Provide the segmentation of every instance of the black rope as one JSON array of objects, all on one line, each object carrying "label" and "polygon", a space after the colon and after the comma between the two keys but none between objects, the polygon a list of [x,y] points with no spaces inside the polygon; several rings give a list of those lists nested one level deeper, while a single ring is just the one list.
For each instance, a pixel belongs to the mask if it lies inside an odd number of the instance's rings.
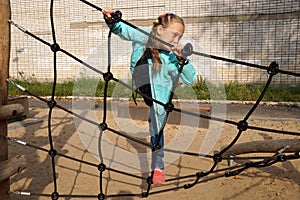
[{"label": "black rope", "polygon": [[102,8],[99,7],[85,0],[78,0],[84,3],[93,8],[94,8],[99,11],[102,11]]},{"label": "black rope", "polygon": [[[214,121],[217,121],[226,123],[234,125],[238,125],[238,122],[235,122],[230,120],[226,120],[219,118],[209,116],[198,113],[196,113],[189,111],[182,110],[178,108],[174,107],[173,109],[174,111],[179,112],[193,116],[194,116],[207,119]],[[104,75],[105,73],[101,71],[100,71],[84,62],[79,59],[75,56],[60,48],[60,51],[71,57],[75,60],[79,62],[81,64],[98,73]],[[129,85],[124,82],[113,77],[110,79],[120,84],[128,89],[132,90],[133,89],[132,86]],[[153,100],[156,103],[162,106],[166,107],[168,105],[161,102],[151,98],[144,94],[139,91],[135,91],[139,94],[149,99],[149,100]],[[272,129],[268,129],[262,128],[263,129],[258,129],[255,127],[249,126],[248,128],[250,129],[265,130],[268,132],[272,132]],[[300,133],[290,132],[286,132],[283,134],[299,135]],[[20,26],[11,21],[9,21],[11,24],[17,27],[21,27]],[[40,39],[42,42],[48,44],[48,46],[52,46],[50,44]],[[39,97],[35,96],[36,97],[39,99],[41,99]],[[280,131],[277,132],[282,133],[285,131],[282,132]],[[30,93],[28,90],[27,92],[30,94]],[[26,33],[29,33],[27,30]],[[267,70],[270,68],[266,68]],[[23,27],[21,30],[24,29]]]},{"label": "black rope", "polygon": [[[214,178],[208,179],[202,179],[202,181],[197,181],[193,186],[207,180],[212,180],[216,178],[233,176],[238,174],[249,168],[249,162],[244,165],[235,166],[231,167],[222,169],[214,170],[213,174],[214,173],[218,173],[223,171],[227,171],[223,175],[219,175]],[[46,152],[48,152],[48,150],[26,142],[18,140],[14,138],[8,137],[4,138],[8,140],[23,145],[28,146],[32,148]],[[65,155],[58,152],[57,155],[78,162],[89,165],[94,167],[98,167],[98,165],[93,163],[82,160],[76,159],[76,158]],[[298,159],[300,158],[300,152],[299,152],[292,154],[288,155],[284,155],[284,158],[285,159],[277,159],[281,161],[281,162],[289,160]],[[178,180],[191,178],[195,177],[199,177],[199,172],[198,174],[194,174],[183,176],[178,177],[170,179],[167,179],[166,182],[178,181]],[[123,172],[118,170],[108,168],[106,169],[120,174],[146,180],[145,178],[136,176],[128,173]],[[259,159],[263,159],[263,161],[256,162],[259,163],[265,162],[265,160],[272,160],[273,157],[256,157]],[[176,189],[180,189],[184,188],[186,189],[191,188],[186,185],[185,186],[173,188],[172,190]],[[49,195],[41,194],[34,194],[37,196],[47,196]],[[170,190],[162,190],[164,191],[160,191],[157,193],[164,193],[162,192],[172,191]],[[263,167],[265,166],[261,165],[256,164],[256,167]],[[95,197],[95,195],[84,195],[85,198],[86,196]],[[75,195],[67,195],[70,197],[78,197]],[[230,158],[234,160],[238,159],[238,157],[237,157]],[[151,194],[151,192],[147,195],[157,194],[156,192]],[[281,158],[283,155],[281,154],[279,155],[282,156],[277,158]],[[65,195],[60,195],[61,197]],[[83,196],[80,195],[80,197],[83,197]],[[25,191],[26,195],[28,195]]]},{"label": "black rope", "polygon": [[52,119],[52,111],[56,104],[55,99],[55,95],[57,79],[57,58],[56,54],[60,47],[56,44],[55,31],[53,15],[53,7],[54,2],[55,1],[51,0],[50,11],[51,25],[53,40],[53,45],[51,45],[51,49],[53,52],[53,62],[54,78],[53,82],[51,99],[48,103],[49,108],[48,121],[48,135],[50,147],[49,153],[47,153],[51,156],[52,170],[53,181],[54,191],[51,196],[52,199],[55,200],[59,198],[59,195],[57,191],[57,182],[56,171],[55,156],[57,155],[57,151],[54,149],[52,133],[51,127],[52,127],[51,123]]},{"label": "black rope", "polygon": [[[56,104],[56,108],[58,108],[78,118],[98,127],[101,129],[101,126],[103,125],[91,120],[71,111],[62,106],[58,104]],[[147,147],[150,148],[150,145],[147,143],[139,140],[127,134],[113,129],[109,127],[106,127],[107,130],[125,138],[142,145]],[[299,137],[300,133],[284,131],[281,130],[269,129],[262,128],[249,126],[248,129],[251,129],[264,131],[269,132],[274,132],[289,135],[295,135]],[[176,153],[181,154],[192,156],[213,158],[213,155],[206,155],[197,153],[189,152],[184,152],[182,151],[165,148],[164,150],[168,152]],[[40,97],[29,91],[25,88],[19,85],[10,79],[6,80],[11,84],[30,95],[36,98],[41,101],[45,102],[46,103],[49,101],[45,99]],[[226,123],[235,125],[239,124],[236,122],[223,120],[219,119],[218,121],[223,121]],[[262,157],[254,157],[240,158],[236,157],[233,159],[258,159]],[[184,114],[189,114],[197,116],[201,117],[201,115],[199,116],[199,113],[188,112]],[[225,159],[231,159],[229,158],[222,158]],[[212,119],[216,121],[216,118]],[[175,107],[174,110],[176,109]]]},{"label": "black rope", "polygon": [[[185,152],[168,149],[163,150],[175,153],[181,153],[185,155],[206,157],[213,159],[214,163],[208,171],[165,180],[168,182],[188,178],[195,178],[194,182],[177,187],[154,192],[150,192],[152,182],[153,170],[151,174],[150,179],[141,177],[114,169],[105,166],[101,149],[102,133],[106,130],[143,145],[150,147],[148,143],[140,141],[124,133],[115,130],[108,127],[106,123],[108,82],[112,80],[119,83],[129,89],[134,89],[125,83],[113,77],[113,75],[110,71],[111,65],[111,30],[108,36],[108,65],[106,73],[101,72],[70,53],[62,49],[56,42],[56,38],[53,13],[54,1],[51,0],[50,9],[50,13],[53,45],[36,36],[24,28],[9,20],[10,24],[15,26],[20,30],[46,45],[53,51],[54,73],[54,78],[51,97],[49,101],[36,95],[19,85],[8,79],[9,82],[23,91],[46,103],[49,107],[48,122],[48,133],[50,148],[49,150],[9,137],[5,137],[5,139],[46,152],[51,156],[54,185],[54,192],[51,194],[42,194],[28,193],[25,195],[42,196],[47,196],[56,199],[63,197],[94,198],[103,199],[113,197],[135,197],[133,196],[146,197],[155,194],[171,191],[182,188],[187,189],[192,187],[197,184],[218,178],[224,176],[226,177],[236,175],[251,167],[257,168],[270,166],[276,163],[300,158],[300,152],[288,155],[279,154],[269,157],[231,157],[223,158],[222,155],[232,147],[236,143],[243,132],[249,129],[299,136],[300,133],[270,129],[259,127],[253,127],[248,125],[247,121],[262,100],[271,82],[273,76],[279,73],[295,76],[300,76],[298,73],[281,70],[276,62],[272,62],[269,67],[259,65],[217,56],[206,54],[199,52],[193,51],[191,44],[187,44],[184,48],[182,53],[189,57],[192,54],[213,59],[266,70],[270,75],[266,85],[255,104],[246,115],[244,119],[239,122],[212,117],[175,108],[172,103],[174,88],[172,90],[169,103],[165,104],[149,97],[154,102],[165,107],[166,113],[166,117],[162,127],[164,127],[170,112],[175,111],[193,116],[221,122],[237,126],[239,132],[230,144],[220,152],[213,155],[203,155],[191,152]],[[104,114],[102,123],[99,124],[83,117],[59,105],[55,101],[55,95],[57,78],[56,61],[58,51],[63,53],[92,70],[102,75],[105,81],[104,96]],[[59,108],[79,118],[99,127],[100,131],[98,147],[101,164],[95,164],[59,153],[54,149],[52,137],[51,126],[52,112],[55,107]],[[97,195],[63,195],[57,193],[57,189],[55,163],[55,156],[58,155],[74,161],[97,167],[100,172],[100,193]],[[144,180],[148,182],[147,191],[140,194],[122,194],[108,195],[103,193],[103,174],[105,170],[109,170],[121,174]],[[121,19],[122,14],[119,10],[112,14],[114,22],[121,22],[170,47],[174,46],[160,39],[155,37],[142,29]],[[250,161],[245,164],[228,168],[216,170],[216,166],[224,159],[230,160],[263,159],[255,162]],[[102,12],[102,9],[89,2],[84,0],[80,1]],[[228,171],[222,175],[217,175],[213,177],[207,177],[213,173],[217,173],[222,171]],[[179,79],[182,69],[184,65],[182,65],[176,78]],[[160,131],[158,143],[162,135],[162,131]],[[22,195],[22,192],[14,192]],[[139,93],[143,96],[146,94]]]},{"label": "black rope", "polygon": [[[30,147],[35,149],[38,150],[48,153],[49,150],[46,149],[32,144],[24,141],[19,140],[15,138],[9,137],[4,137],[4,139],[6,139],[10,141],[14,142],[18,144]],[[98,168],[99,166],[99,164],[94,163],[78,159],[74,157],[63,154],[59,152],[57,152],[56,155],[60,156],[73,161],[84,164],[94,167]],[[139,179],[146,179],[144,178],[139,176],[133,175],[135,174],[127,173],[122,171],[107,167],[106,169],[109,171],[111,171],[120,174],[133,177]]]},{"label": "black rope", "polygon": [[257,107],[261,101],[265,94],[272,80],[273,75],[270,75],[270,76],[261,94],[254,105],[252,107],[243,120],[238,123],[237,127],[239,131],[237,135],[232,142],[219,153],[221,155],[230,149],[238,140],[242,134],[242,133],[248,129],[248,125],[247,121],[249,117],[250,117]]}]

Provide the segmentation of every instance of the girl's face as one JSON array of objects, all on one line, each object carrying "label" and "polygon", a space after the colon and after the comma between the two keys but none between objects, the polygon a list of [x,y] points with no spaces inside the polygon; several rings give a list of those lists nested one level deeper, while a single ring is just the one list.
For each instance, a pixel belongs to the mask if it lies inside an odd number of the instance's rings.
[{"label": "girl's face", "polygon": [[[165,28],[161,25],[158,26],[157,35],[160,39],[174,46],[178,44],[180,40],[184,33],[184,25],[178,22],[173,22],[172,24],[171,22],[167,28]],[[161,43],[159,43],[159,47],[165,50],[171,51],[171,47],[168,46]]]}]

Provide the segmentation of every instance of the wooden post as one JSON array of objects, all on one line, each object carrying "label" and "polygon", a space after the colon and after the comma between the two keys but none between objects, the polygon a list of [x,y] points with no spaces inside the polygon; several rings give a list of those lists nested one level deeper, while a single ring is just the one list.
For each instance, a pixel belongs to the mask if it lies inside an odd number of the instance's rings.
[{"label": "wooden post", "polygon": [[[10,45],[10,26],[8,21],[11,17],[10,0],[1,0],[0,3],[0,106],[7,105],[8,95],[7,81],[5,80],[8,78],[9,70]],[[0,163],[8,159],[8,145],[7,140],[3,139],[7,134],[7,120],[1,120],[0,123]],[[10,183],[8,178],[0,183],[0,200],[6,200],[10,199],[8,192],[10,188]]]}]

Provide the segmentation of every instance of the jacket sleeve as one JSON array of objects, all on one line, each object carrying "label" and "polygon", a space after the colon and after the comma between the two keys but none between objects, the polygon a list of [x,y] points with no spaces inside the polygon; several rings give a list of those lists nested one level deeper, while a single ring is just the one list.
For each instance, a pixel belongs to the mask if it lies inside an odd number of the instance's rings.
[{"label": "jacket sleeve", "polygon": [[136,42],[144,42],[148,37],[147,35],[136,29],[122,22],[110,23],[106,22],[108,26],[114,34],[118,35],[121,38],[125,40]]},{"label": "jacket sleeve", "polygon": [[189,85],[190,85],[195,81],[196,77],[196,73],[195,69],[192,64],[190,60],[188,60],[188,64],[186,64],[183,68],[182,72],[179,78],[179,81],[184,84]]}]

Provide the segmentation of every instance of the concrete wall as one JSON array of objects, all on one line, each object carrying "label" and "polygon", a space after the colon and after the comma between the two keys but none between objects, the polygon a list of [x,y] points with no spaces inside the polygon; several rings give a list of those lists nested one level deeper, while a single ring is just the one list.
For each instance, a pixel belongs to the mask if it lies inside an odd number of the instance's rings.
[{"label": "concrete wall", "polygon": [[[300,42],[299,38],[300,4],[299,0],[230,0],[216,1],[212,0],[150,1],[135,1],[127,0],[107,1],[89,0],[100,8],[109,7],[120,10],[123,14],[123,19],[137,25],[149,28],[157,16],[163,13],[171,11],[183,17],[186,23],[186,33],[181,43],[192,42],[195,51],[267,66],[273,61],[277,61],[282,69],[300,73]],[[54,8],[55,38],[60,47],[97,69],[105,72],[108,64],[108,44],[108,30],[100,12],[78,0],[60,0],[54,2]],[[51,81],[53,77],[53,53],[50,48],[16,28],[12,27],[12,41],[10,71],[10,77],[32,79],[46,81]],[[190,58],[198,72],[199,77],[212,81],[236,81],[242,83],[265,83],[268,75],[265,71],[194,55]],[[31,0],[30,2],[22,0],[11,0],[12,10],[12,20],[49,44],[54,43],[50,23],[50,1],[40,0]],[[129,66],[129,57],[131,53],[131,44],[112,35],[112,71],[115,77],[121,79],[130,79]],[[58,51],[57,58],[58,81],[64,81],[89,76],[103,78],[98,74],[83,66],[73,59]],[[300,83],[299,78],[283,75],[277,75],[274,81],[278,83]]]}]

